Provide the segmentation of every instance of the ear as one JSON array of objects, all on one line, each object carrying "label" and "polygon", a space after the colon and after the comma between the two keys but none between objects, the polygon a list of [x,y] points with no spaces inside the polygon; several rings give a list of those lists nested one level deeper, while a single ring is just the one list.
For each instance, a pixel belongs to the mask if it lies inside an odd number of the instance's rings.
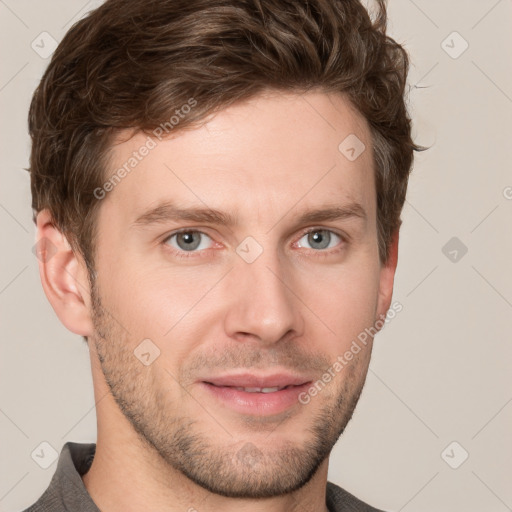
[{"label": "ear", "polygon": [[67,329],[76,334],[87,337],[93,334],[93,324],[90,313],[90,289],[86,266],[82,258],[76,255],[64,235],[55,227],[49,211],[45,209],[38,213],[36,222],[37,228],[37,242],[34,247],[34,251],[38,259],[41,282],[45,293],[48,299],[61,322]]},{"label": "ear", "polygon": [[387,262],[381,265],[379,285],[379,292],[376,323],[379,319],[384,319],[390,307],[392,298],[394,282],[394,278],[398,260],[399,226],[392,235],[392,240],[389,249],[389,253]]}]

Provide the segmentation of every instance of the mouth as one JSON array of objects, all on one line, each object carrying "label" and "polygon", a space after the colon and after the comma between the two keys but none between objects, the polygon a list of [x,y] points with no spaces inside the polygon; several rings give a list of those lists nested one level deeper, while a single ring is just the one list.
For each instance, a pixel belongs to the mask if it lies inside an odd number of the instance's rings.
[{"label": "mouth", "polygon": [[[234,389],[239,391],[243,391],[247,393],[272,393],[286,389],[292,388],[296,386],[292,385],[286,385],[288,386],[281,387],[275,386],[277,387],[262,387],[264,388],[256,387],[249,387],[227,386],[216,386],[219,387],[230,387]],[[216,384],[206,382],[209,384],[214,385]]]},{"label": "mouth", "polygon": [[269,375],[261,375],[245,373],[240,374],[224,375],[203,379],[203,382],[219,387],[226,387],[241,388],[245,390],[256,392],[263,390],[278,390],[293,386],[299,386],[311,381],[310,377],[295,375],[288,373],[281,373]]},{"label": "mouth", "polygon": [[266,416],[280,413],[297,405],[300,393],[306,391],[313,381],[309,378],[283,374],[268,376],[261,376],[246,374],[225,376],[205,379],[199,382],[203,389],[221,405],[242,414],[257,416]]}]

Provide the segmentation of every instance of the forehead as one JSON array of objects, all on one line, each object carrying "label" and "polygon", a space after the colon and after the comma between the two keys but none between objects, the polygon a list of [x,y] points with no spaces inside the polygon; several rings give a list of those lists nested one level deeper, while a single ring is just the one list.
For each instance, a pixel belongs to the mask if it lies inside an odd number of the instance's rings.
[{"label": "forehead", "polygon": [[[182,207],[199,206],[234,212],[243,220],[245,214],[263,220],[293,209],[310,208],[318,204],[358,202],[364,206],[370,219],[375,215],[375,194],[370,132],[366,120],[354,109],[346,98],[339,94],[312,93],[298,94],[272,92],[231,106],[210,117],[198,128],[177,131],[163,140],[140,133],[128,138],[124,133],[113,146],[107,176],[113,176],[121,168],[127,170],[105,198],[103,208],[113,215],[120,214],[126,222],[132,222],[149,207],[173,200]],[[152,149],[142,151],[143,145]]]}]

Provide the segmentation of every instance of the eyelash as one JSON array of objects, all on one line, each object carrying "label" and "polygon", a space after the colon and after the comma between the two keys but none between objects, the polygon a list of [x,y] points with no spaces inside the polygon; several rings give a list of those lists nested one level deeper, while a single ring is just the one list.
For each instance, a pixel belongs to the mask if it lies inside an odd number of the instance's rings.
[{"label": "eyelash", "polygon": [[[181,259],[185,259],[201,257],[206,257],[206,255],[204,254],[216,249],[205,249],[188,253],[185,251],[179,251],[173,248],[167,243],[172,237],[181,233],[199,233],[213,240],[207,233],[206,233],[197,229],[184,228],[166,235],[162,242],[165,247],[173,256]],[[349,238],[340,233],[331,229],[316,227],[313,228],[309,228],[303,231],[295,243],[308,234],[319,231],[324,231],[332,233],[340,238],[341,242],[334,248],[322,250],[309,249],[318,254],[319,257],[327,257],[342,251]]]}]

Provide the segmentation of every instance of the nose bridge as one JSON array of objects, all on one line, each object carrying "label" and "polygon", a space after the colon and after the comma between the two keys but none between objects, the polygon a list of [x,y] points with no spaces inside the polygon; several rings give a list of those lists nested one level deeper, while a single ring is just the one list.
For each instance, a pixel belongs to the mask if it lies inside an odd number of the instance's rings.
[{"label": "nose bridge", "polygon": [[[236,259],[235,267],[230,274],[229,290],[231,298],[230,305],[226,318],[226,332],[233,337],[237,337],[251,335],[266,344],[276,343],[292,330],[296,336],[303,330],[303,320],[298,306],[299,302],[292,291],[293,285],[290,281],[290,272],[287,272],[286,263],[281,260],[276,250],[264,249],[256,259],[244,258],[244,253]],[[241,243],[241,250],[248,248]]]}]

